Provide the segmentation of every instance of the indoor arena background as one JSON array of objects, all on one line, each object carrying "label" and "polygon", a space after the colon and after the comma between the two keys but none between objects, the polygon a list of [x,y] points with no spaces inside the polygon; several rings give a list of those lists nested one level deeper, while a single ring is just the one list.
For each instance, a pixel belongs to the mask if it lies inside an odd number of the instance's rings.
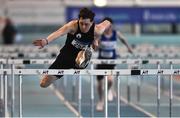
[{"label": "indoor arena background", "polygon": [[[119,59],[129,60],[128,59],[144,60],[150,62],[153,60],[160,60],[155,63],[140,63],[136,62],[132,64],[129,63],[117,64],[116,69],[180,69],[180,0],[103,0],[99,0],[95,5],[95,0],[0,0],[0,69],[12,69],[12,64],[10,62],[14,59],[23,59],[25,63],[20,64],[12,63],[15,65],[14,69],[47,69],[52,62],[45,61],[40,64],[33,63],[32,59],[36,60],[53,60],[58,55],[59,51],[65,42],[66,36],[57,39],[42,49],[33,46],[32,42],[37,39],[45,38],[51,33],[69,21],[78,18],[79,10],[84,7],[91,8],[95,13],[95,23],[99,23],[105,16],[111,17],[114,21],[115,29],[123,33],[126,38],[128,43],[132,46],[134,54],[130,54],[122,43],[118,42],[117,48]],[[116,98],[113,102],[108,102],[108,113],[96,111],[96,105],[98,98],[96,90],[97,83],[95,75],[82,75],[82,77],[75,75],[68,75],[57,81],[50,87],[43,89],[39,85],[41,75],[22,75],[21,79],[17,74],[12,82],[12,75],[4,76],[2,70],[0,85],[1,92],[0,105],[0,116],[21,117],[108,117],[118,117],[117,104],[117,81],[118,77],[114,75],[114,83],[113,87],[116,94]],[[120,76],[120,93],[119,97],[120,103],[120,117],[180,117],[180,77],[179,70],[177,75],[154,75],[148,76],[136,75]],[[4,44],[3,32],[7,18],[10,19],[16,31],[13,43],[9,44]],[[91,94],[92,86],[94,89],[94,98],[92,103]],[[97,52],[93,52],[93,59],[97,58]],[[91,81],[90,77],[94,78],[94,83],[91,87]],[[89,65],[87,69],[92,69]],[[78,81],[80,77],[82,81]],[[159,84],[157,80],[161,80]],[[22,94],[19,93],[22,89]],[[159,61],[163,63],[158,64]],[[22,79],[22,84],[20,80]]]}]

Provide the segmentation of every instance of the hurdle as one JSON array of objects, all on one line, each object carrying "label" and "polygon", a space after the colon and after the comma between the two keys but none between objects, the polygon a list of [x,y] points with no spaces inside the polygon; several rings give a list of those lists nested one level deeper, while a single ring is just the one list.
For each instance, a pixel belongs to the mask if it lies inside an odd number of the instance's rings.
[{"label": "hurdle", "polygon": [[34,52],[59,52],[60,46],[58,45],[49,45],[47,49],[46,47],[40,50],[37,48],[33,48],[33,45],[15,45],[9,46],[1,45],[0,48],[0,52],[3,53],[11,53],[22,52],[20,53],[25,52],[29,52],[27,53]]},{"label": "hurdle", "polygon": [[[34,52],[29,52],[31,53],[27,52],[29,53],[25,52],[14,52],[10,53],[4,52],[0,53],[0,58],[48,58],[46,57],[55,58],[58,54],[60,52],[54,51],[50,51],[52,52],[38,52],[40,53]],[[148,52],[150,53],[137,53],[136,55],[132,55],[128,53],[124,53],[120,54],[121,59],[122,58],[127,58],[125,59],[130,58],[157,58],[155,59],[160,58],[180,58],[180,54],[176,53],[169,53],[171,54],[165,53],[152,53]]]},{"label": "hurdle", "polygon": [[[172,63],[173,64],[179,64],[180,62],[180,60],[176,59],[164,59],[166,60],[158,59],[143,60],[139,59],[128,59],[124,60],[126,59],[114,60],[97,60],[95,59],[91,61],[91,63],[96,64],[100,64],[98,63],[105,64],[103,63],[110,64],[125,64],[123,63],[132,64],[145,64],[149,63],[154,64],[166,63],[167,64],[171,64],[171,69],[173,69]],[[2,59],[0,61],[2,63],[6,63],[8,62],[8,64],[49,64],[54,60],[49,60],[45,59],[43,60],[39,59],[41,60],[35,59],[28,60],[20,59],[10,59],[7,61],[8,60]],[[159,75],[157,80],[158,86],[157,91],[158,95],[157,93],[158,96],[157,101],[159,107],[160,97],[160,81],[159,77],[160,77]],[[172,81],[169,82],[171,82],[170,87],[171,92],[170,96],[171,94],[170,101],[170,110],[171,108],[172,102],[171,104],[172,98]],[[94,100],[94,95],[93,91],[94,93],[93,87],[91,87],[92,95],[91,94],[91,99],[92,105]],[[80,92],[79,97],[78,95],[79,99],[79,104],[81,104],[81,95],[80,97],[81,92],[81,88],[79,88]],[[80,86],[78,87],[81,87],[81,80],[80,82],[79,80],[79,84]],[[146,72],[144,69],[143,73],[147,73],[147,69]],[[81,111],[81,107],[77,107],[79,108],[79,111]],[[160,69],[160,66],[158,65],[158,69]],[[93,114],[93,109],[91,110],[92,114]],[[91,83],[93,83],[93,78],[91,80],[92,82]],[[90,67],[93,68],[93,65]],[[157,115],[158,113],[159,115],[159,111],[156,111],[158,112]],[[21,81],[23,80],[21,79],[20,79]],[[107,113],[107,112],[108,111],[104,112]],[[105,117],[107,115],[106,113]],[[12,68],[11,71],[13,70]],[[90,85],[93,86],[92,84]],[[170,112],[171,114],[171,109]],[[78,79],[80,80],[82,79]],[[159,108],[157,109],[159,110]]]},{"label": "hurdle", "polygon": [[[46,69],[14,69],[13,72],[14,75],[19,75],[19,78],[21,82],[20,90],[21,89],[20,93],[20,97],[22,97],[22,79],[22,75],[39,75],[43,74],[54,75],[105,75],[106,77],[105,81],[106,87],[105,92],[106,94],[104,95],[107,95],[107,75],[116,75],[121,76],[126,75],[124,76],[131,75],[179,75],[179,69],[146,69],[140,70],[142,69],[136,70],[126,69],[108,70],[64,70],[58,69],[60,70]],[[6,74],[7,75],[11,75],[12,74],[12,70],[10,69],[0,69],[0,74],[3,75],[4,75],[6,81],[5,82],[6,84],[7,78]],[[108,104],[107,99],[106,97],[105,99],[105,117],[109,116],[108,115],[107,113],[108,109],[107,104]],[[22,98],[20,100],[21,107],[20,108],[20,117],[22,117]],[[158,95],[158,98],[159,100],[160,98]],[[159,95],[159,91],[158,90],[158,94]],[[80,98],[81,100],[81,96],[79,96]],[[80,94],[78,95],[81,95],[81,91]],[[6,103],[5,103],[6,105],[8,104]],[[159,83],[158,85],[160,86]],[[172,90],[171,93],[172,95]],[[80,108],[78,109],[81,110]],[[5,91],[7,91],[6,89]],[[80,107],[82,106],[78,106]],[[6,108],[5,110],[7,110]]]},{"label": "hurdle", "polygon": [[[141,59],[125,59],[109,60],[102,60],[92,59],[91,64],[91,69],[94,69],[93,64],[126,64],[124,63],[129,64],[149,64],[147,63],[152,64],[171,64],[171,69],[172,67],[173,69],[172,64],[179,64],[180,62],[180,60],[178,59],[148,59],[150,60],[144,59],[145,60]],[[13,64],[49,64],[53,62],[53,59],[49,60],[50,59],[0,59],[0,62],[6,64],[4,63]],[[93,91],[94,93],[93,87],[92,87],[91,88],[91,101],[93,105],[94,98],[94,94]],[[160,89],[158,87],[157,91],[159,91],[156,93],[159,93]],[[93,78],[91,75],[92,79],[90,80],[92,81],[91,83],[93,83]],[[160,101],[160,98],[158,97],[157,101]],[[93,109],[91,110],[92,114],[93,114]],[[79,99],[81,99],[81,96],[79,96]],[[80,83],[81,86],[81,81],[79,81]],[[79,106],[79,110],[80,112],[80,108]],[[91,84],[91,86],[92,86],[94,85]],[[146,73],[146,71],[143,72]],[[170,100],[171,101],[172,97]],[[159,83],[158,81],[157,83]],[[172,88],[171,86],[170,88]],[[172,96],[172,93],[171,94]],[[170,108],[171,110],[171,107]]]},{"label": "hurdle", "polygon": [[[180,59],[91,59],[90,63],[93,64],[159,64],[157,63],[162,64],[180,64]],[[5,64],[16,64],[14,65],[21,64],[52,64],[52,62],[56,59],[13,59],[7,58],[9,59],[0,59],[0,63]]]}]

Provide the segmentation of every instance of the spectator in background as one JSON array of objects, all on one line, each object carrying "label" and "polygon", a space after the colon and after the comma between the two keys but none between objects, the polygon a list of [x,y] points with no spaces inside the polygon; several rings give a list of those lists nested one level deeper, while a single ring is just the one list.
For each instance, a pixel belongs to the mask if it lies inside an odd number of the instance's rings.
[{"label": "spectator in background", "polygon": [[172,26],[172,34],[178,34],[178,30],[177,25],[176,23],[172,23],[171,28]]},{"label": "spectator in background", "polygon": [[[125,37],[123,36],[121,32],[114,30],[113,25],[111,25],[108,29],[106,29],[102,36],[101,36],[99,44],[99,54],[98,59],[116,59],[117,57],[116,49],[117,47],[117,43],[118,39],[125,45],[130,53],[133,53],[132,49],[128,44]],[[97,89],[99,97],[99,100],[97,104],[96,109],[98,111],[103,111],[104,107],[103,90],[103,81],[104,76],[98,75],[97,78]],[[108,100],[111,101],[112,101],[114,96],[113,92],[111,88],[112,88],[113,80],[111,79],[113,79],[111,75],[109,75],[108,78]],[[97,67],[97,69],[114,69],[115,67],[115,65],[113,64],[98,64]],[[103,19],[102,22],[106,20],[112,23],[113,24],[113,20],[111,18],[107,17]]]},{"label": "spectator in background", "polygon": [[2,16],[0,16],[0,44],[2,42],[1,37],[2,39],[2,30],[4,27],[4,21]]},{"label": "spectator in background", "polygon": [[3,19],[1,15],[0,18],[0,23],[3,22]]},{"label": "spectator in background", "polygon": [[17,32],[17,30],[12,22],[9,18],[6,18],[5,21],[5,25],[3,30],[2,31],[3,44],[8,45],[14,44]]}]

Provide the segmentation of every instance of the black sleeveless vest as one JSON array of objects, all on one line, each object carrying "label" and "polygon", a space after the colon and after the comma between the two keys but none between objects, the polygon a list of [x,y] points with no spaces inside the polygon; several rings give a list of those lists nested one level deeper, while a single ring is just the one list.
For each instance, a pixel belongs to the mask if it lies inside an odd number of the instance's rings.
[{"label": "black sleeveless vest", "polygon": [[69,59],[69,57],[71,58],[75,58],[77,55],[79,51],[80,51],[87,46],[89,47],[93,42],[94,40],[94,29],[95,25],[93,22],[93,24],[87,33],[85,33],[81,32],[79,25],[79,20],[78,23],[78,27],[77,31],[73,34],[68,33],[67,36],[65,44],[63,48],[62,48],[60,52],[62,52],[60,53],[66,57],[67,55]]}]

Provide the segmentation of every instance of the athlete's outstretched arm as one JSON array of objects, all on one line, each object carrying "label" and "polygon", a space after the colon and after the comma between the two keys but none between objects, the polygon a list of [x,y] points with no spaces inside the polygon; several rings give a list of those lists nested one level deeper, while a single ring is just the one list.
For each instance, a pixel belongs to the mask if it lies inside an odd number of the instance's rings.
[{"label": "athlete's outstretched arm", "polygon": [[106,20],[101,23],[96,25],[95,27],[94,40],[92,46],[94,50],[97,50],[99,45],[99,40],[101,36],[104,32],[104,31],[110,27],[112,25],[111,22],[110,22],[107,20]]},{"label": "athlete's outstretched arm", "polygon": [[40,48],[42,48],[46,45],[59,37],[60,37],[67,34],[68,33],[72,32],[76,29],[75,28],[76,21],[74,20],[75,21],[71,21],[60,28],[56,31],[52,33],[46,38],[42,39],[38,39],[34,41],[33,42],[34,45],[36,46],[40,46]]},{"label": "athlete's outstretched arm", "polygon": [[102,22],[101,23],[96,25],[95,30],[95,31],[98,35],[102,35],[106,29],[107,29],[112,25],[110,21],[106,20]]},{"label": "athlete's outstretched arm", "polygon": [[127,42],[125,36],[123,36],[123,34],[121,32],[117,31],[116,30],[119,40],[128,48],[128,52],[133,53],[133,50],[132,49]]}]

